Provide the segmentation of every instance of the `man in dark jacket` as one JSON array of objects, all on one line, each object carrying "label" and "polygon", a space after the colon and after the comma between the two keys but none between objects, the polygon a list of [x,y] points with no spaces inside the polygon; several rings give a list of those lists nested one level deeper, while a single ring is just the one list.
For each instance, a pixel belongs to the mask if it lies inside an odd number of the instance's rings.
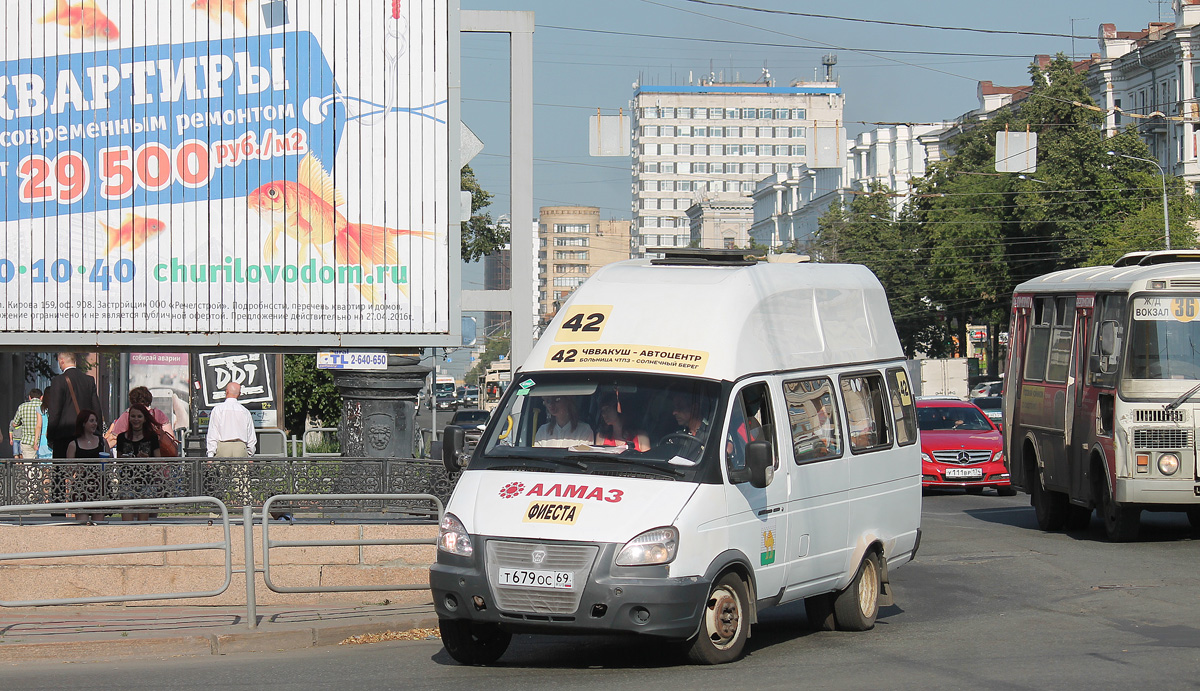
[{"label": "man in dark jacket", "polygon": [[75,437],[76,429],[76,421],[79,411],[87,409],[95,412],[102,429],[104,421],[97,389],[94,379],[76,368],[76,354],[63,352],[58,354],[58,362],[62,373],[53,378],[44,398],[48,419],[47,440],[56,459],[66,458],[67,447]]}]

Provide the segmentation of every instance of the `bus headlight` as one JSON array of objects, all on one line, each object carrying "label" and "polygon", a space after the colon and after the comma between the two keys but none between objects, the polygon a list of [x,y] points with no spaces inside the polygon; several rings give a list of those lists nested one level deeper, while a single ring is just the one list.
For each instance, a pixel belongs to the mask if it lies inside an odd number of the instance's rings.
[{"label": "bus headlight", "polygon": [[1161,473],[1168,476],[1175,474],[1178,470],[1180,466],[1179,458],[1176,454],[1166,453],[1160,456],[1158,460],[1158,468]]},{"label": "bus headlight", "polygon": [[439,526],[438,549],[458,556],[469,557],[473,555],[473,545],[469,535],[460,520],[453,513],[446,513],[441,521]]},{"label": "bus headlight", "polygon": [[665,564],[670,562],[675,558],[678,544],[679,535],[677,530],[673,527],[665,527],[649,530],[635,537],[625,545],[616,558],[616,565],[621,566],[631,566]]}]

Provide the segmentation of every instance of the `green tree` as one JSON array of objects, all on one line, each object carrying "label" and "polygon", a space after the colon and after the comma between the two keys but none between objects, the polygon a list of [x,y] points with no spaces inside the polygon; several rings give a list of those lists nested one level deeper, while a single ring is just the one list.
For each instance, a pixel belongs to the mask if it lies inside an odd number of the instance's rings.
[{"label": "green tree", "polygon": [[285,355],[284,380],[285,394],[284,417],[289,436],[303,436],[307,422],[311,418],[325,426],[337,426],[342,410],[342,398],[335,385],[331,371],[316,369],[316,355],[304,354]]},{"label": "green tree", "polygon": [[482,380],[488,367],[502,356],[511,357],[511,337],[509,331],[488,337],[485,348],[477,363],[464,377],[464,382],[482,385]]},{"label": "green tree", "polygon": [[463,167],[461,173],[461,190],[470,192],[472,196],[470,219],[462,223],[461,234],[461,251],[463,261],[475,261],[498,250],[510,241],[510,233],[507,229],[496,226],[489,213],[483,212],[486,207],[490,206],[493,195],[484,190],[479,184],[470,165]]}]

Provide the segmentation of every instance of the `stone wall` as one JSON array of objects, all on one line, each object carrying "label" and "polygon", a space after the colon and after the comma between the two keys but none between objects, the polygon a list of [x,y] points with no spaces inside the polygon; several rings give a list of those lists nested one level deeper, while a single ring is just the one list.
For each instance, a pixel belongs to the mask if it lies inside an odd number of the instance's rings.
[{"label": "stone wall", "polygon": [[[7,601],[202,591],[219,589],[224,580],[224,550],[208,550],[85,557],[0,561],[0,600]],[[282,587],[428,584],[428,567],[436,558],[433,544],[412,546],[360,546],[273,548],[270,557],[272,583]],[[121,524],[89,526],[0,526],[0,554],[120,547],[223,543],[222,526]],[[273,523],[268,531],[272,541],[436,538],[437,526],[363,525],[298,525]],[[429,590],[302,594],[280,594],[267,589],[261,573],[256,575],[256,597],[258,605],[372,604],[429,602]],[[246,593],[244,575],[234,573],[229,587],[222,595],[212,598],[141,601],[130,605],[245,605]],[[245,551],[242,526],[231,526],[233,569],[243,568]],[[254,534],[256,568],[263,568],[261,525],[256,524]]]}]

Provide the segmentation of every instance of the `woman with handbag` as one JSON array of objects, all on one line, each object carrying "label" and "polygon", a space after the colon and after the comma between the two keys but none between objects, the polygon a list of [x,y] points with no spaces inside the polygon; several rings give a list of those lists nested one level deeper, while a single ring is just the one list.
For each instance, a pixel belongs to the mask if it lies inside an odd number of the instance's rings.
[{"label": "woman with handbag", "polygon": [[[154,398],[153,394],[146,386],[138,386],[129,391],[128,398],[131,406],[136,404],[144,407],[151,413],[153,421],[158,424],[161,431],[160,440],[163,457],[172,457],[178,455],[178,446],[171,429],[169,416],[161,410],[152,406]],[[129,429],[128,411],[120,415],[106,431],[105,437],[111,447],[115,447],[117,442],[117,436]]]},{"label": "woman with handbag", "polygon": [[[143,404],[133,403],[125,414],[128,421],[128,429],[117,435],[115,447],[118,458],[126,459],[158,458],[162,456],[161,441],[164,433],[150,411]],[[154,476],[145,465],[137,464],[122,466],[120,483],[129,486],[120,492],[120,498],[146,498],[155,493],[150,488],[159,483],[150,481]],[[149,520],[150,512],[122,513],[123,520]],[[141,491],[136,491],[134,487],[140,487]]]}]

